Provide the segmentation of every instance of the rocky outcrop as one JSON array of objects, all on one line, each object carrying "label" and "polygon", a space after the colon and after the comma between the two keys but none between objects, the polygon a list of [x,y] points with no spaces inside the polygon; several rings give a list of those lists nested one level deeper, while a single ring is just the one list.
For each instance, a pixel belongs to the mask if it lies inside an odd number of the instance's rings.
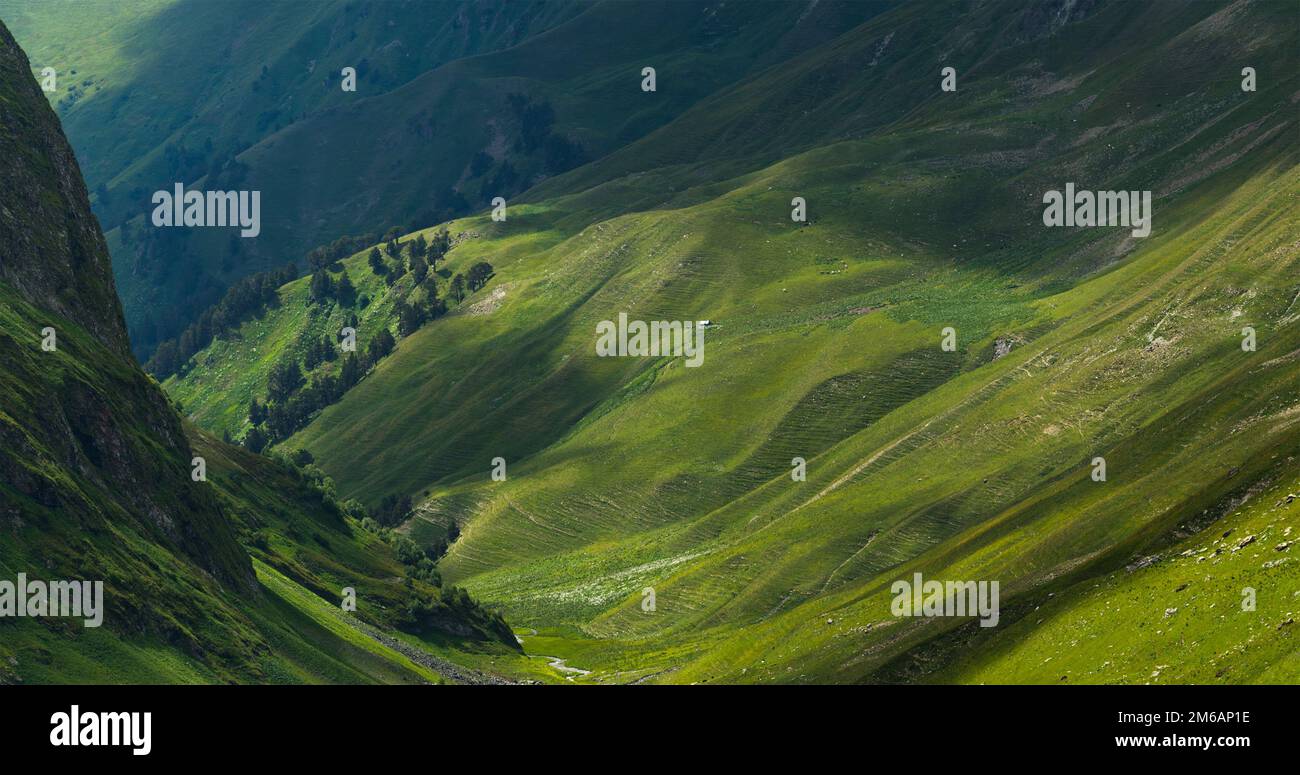
[{"label": "rocky outcrop", "polygon": [[106,347],[125,356],[129,351],[124,319],[116,293],[107,248],[98,223],[91,211],[79,166],[59,122],[34,77],[31,64],[6,27],[0,23],[0,278],[37,306],[56,312],[92,333]]},{"label": "rocky outcrop", "polygon": [[[109,255],[75,158],[56,117],[35,80],[29,61],[0,23],[0,321],[0,529],[0,556],[32,558],[26,553],[36,540],[49,541],[51,548],[42,559],[48,568],[91,566],[111,552],[124,552],[122,535],[138,537],[143,545],[161,546],[232,590],[247,594],[256,589],[252,566],[208,486],[191,478],[192,453],[179,417],[157,385],[143,374],[131,356],[122,311],[115,292]],[[42,348],[42,328],[55,329],[55,347]],[[123,557],[120,568],[148,560]],[[70,546],[66,537],[85,538]]]}]

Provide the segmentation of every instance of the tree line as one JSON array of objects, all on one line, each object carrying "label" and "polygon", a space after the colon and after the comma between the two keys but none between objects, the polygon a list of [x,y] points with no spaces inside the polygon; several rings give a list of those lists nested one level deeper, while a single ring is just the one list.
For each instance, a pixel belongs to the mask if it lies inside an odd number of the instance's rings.
[{"label": "tree line", "polygon": [[[243,444],[258,453],[270,444],[284,440],[305,426],[324,408],[338,401],[396,347],[396,340],[386,324],[368,342],[363,352],[341,354],[339,344],[343,334],[337,334],[334,341],[327,337],[312,338],[303,348],[301,363],[295,354],[274,365],[268,374],[265,405],[254,396],[248,408],[249,429],[244,438]],[[414,280],[424,278],[417,286],[425,292],[422,301],[411,301],[407,295],[396,299],[393,309],[399,336],[406,337],[417,331],[424,323],[446,314],[448,305],[438,296],[434,275],[420,271],[422,256],[428,254],[428,245],[422,250],[408,248],[409,264],[403,263]],[[332,300],[346,307],[355,302],[355,291],[345,271],[335,282],[326,268],[312,277],[311,303],[324,304]],[[478,262],[466,273],[469,279],[459,284],[475,290],[483,287],[494,273],[488,262]],[[320,372],[308,379],[308,374],[341,358],[342,362],[336,373]],[[357,314],[351,313],[346,324],[355,331],[358,326]],[[353,289],[343,294],[339,288]],[[393,250],[400,256],[400,247]]]},{"label": "tree line", "polygon": [[[264,405],[255,397],[249,402],[248,419],[251,425],[242,443],[254,452],[261,452],[267,445],[287,438],[307,424],[316,414],[337,401],[396,347],[396,340],[387,328],[382,328],[369,342],[363,353],[348,353],[344,355],[338,373],[317,373],[308,381],[296,357],[287,358],[272,367],[267,380],[267,401]],[[338,344],[317,340],[308,345],[304,359],[309,371],[321,364],[337,360],[339,356]]]},{"label": "tree line", "polygon": [[[476,602],[463,587],[444,586],[437,564],[460,534],[457,525],[452,522],[445,540],[436,541],[423,548],[409,537],[384,526],[356,499],[338,502],[334,481],[318,467],[309,451],[300,448],[290,455],[276,453],[277,462],[289,473],[316,493],[323,507],[375,535],[391,548],[404,570],[402,598],[392,612],[392,624],[399,629],[417,634],[435,630],[446,630],[450,620],[469,624],[482,635],[493,638],[518,649],[518,643],[499,609]],[[267,550],[263,535],[252,538],[254,546]],[[410,512],[410,497],[405,497],[400,506]]]},{"label": "tree line", "polygon": [[[282,268],[259,273],[240,279],[230,286],[220,300],[200,314],[180,335],[160,342],[145,364],[145,369],[161,380],[180,372],[192,356],[206,347],[219,336],[235,329],[246,320],[257,315],[278,302],[278,288],[298,278],[298,263],[290,262]],[[359,235],[343,235],[326,245],[319,246],[307,252],[306,261],[313,274],[311,291],[315,300],[336,299],[350,307],[355,299],[355,291],[345,273],[337,283],[317,279],[327,266],[337,272],[342,269],[338,262],[381,240],[374,232]],[[383,235],[382,240],[393,240],[402,231],[395,226]],[[169,230],[149,230],[150,235],[171,234]],[[239,241],[232,238],[232,252]],[[237,171],[242,167],[236,163],[233,168]]]},{"label": "tree line", "polygon": [[279,288],[297,277],[297,268],[293,262],[280,269],[258,273],[239,280],[229,288],[219,302],[206,310],[176,338],[163,341],[145,365],[145,369],[161,380],[179,372],[193,355],[205,348],[219,335],[232,330],[246,320],[277,304]]}]

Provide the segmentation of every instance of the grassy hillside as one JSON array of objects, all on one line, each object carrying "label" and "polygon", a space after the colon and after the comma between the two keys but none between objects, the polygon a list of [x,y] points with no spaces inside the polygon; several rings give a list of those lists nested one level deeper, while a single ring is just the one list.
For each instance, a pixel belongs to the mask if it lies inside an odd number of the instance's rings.
[{"label": "grassy hillside", "polygon": [[[478,678],[470,671],[444,668],[442,657],[412,657],[375,639],[374,631],[398,636],[406,604],[414,599],[441,600],[444,592],[425,583],[403,581],[409,573],[390,544],[341,513],[337,505],[292,469],[192,431],[186,443],[153,382],[72,322],[31,305],[0,282],[0,351],[3,355],[0,478],[7,532],[0,544],[0,568],[6,577],[98,579],[105,583],[104,627],[91,630],[66,621],[4,618],[0,623],[0,682],[437,682]],[[442,625],[416,631],[410,651],[439,655],[484,654],[519,663],[498,620],[484,610],[450,604],[441,608]],[[357,590],[357,617],[340,613],[342,588]],[[40,330],[50,324],[59,334],[57,351],[40,350]],[[191,482],[190,454],[205,460],[208,483]]]},{"label": "grassy hillside", "polygon": [[[336,263],[328,272],[337,280],[346,274],[356,291],[355,300],[346,304],[336,299],[314,303],[310,293],[310,278],[303,278],[280,287],[275,305],[221,336],[164,385],[195,421],[212,432],[240,439],[247,433],[249,403],[254,399],[266,404],[269,376],[274,366],[289,359],[302,363],[307,349],[324,336],[332,340],[356,317],[356,351],[363,354],[380,329],[399,334],[396,306],[400,301],[423,302],[428,292],[418,288],[410,271],[404,266],[398,275],[397,262],[385,255],[385,263],[393,269],[393,280],[372,270],[368,261],[369,248]],[[445,291],[453,274],[464,274],[470,265],[453,254],[434,271]],[[342,364],[337,360],[307,371],[308,376],[337,375]],[[446,297],[452,311],[473,304],[478,297],[471,291],[462,301]],[[436,230],[431,229],[408,236],[407,243],[417,236],[433,239]],[[460,232],[455,239],[474,239],[475,235]],[[402,253],[403,266],[410,258]]]},{"label": "grassy hillside", "polygon": [[[36,61],[60,71],[59,90],[49,95],[85,165],[96,211],[108,237],[135,351],[142,362],[160,340],[179,335],[183,326],[239,277],[300,258],[308,249],[346,233],[346,224],[323,237],[314,226],[283,243],[274,236],[290,215],[268,199],[266,239],[231,242],[229,229],[200,234],[155,229],[148,220],[151,193],[181,181],[193,187],[257,189],[259,180],[248,181],[241,155],[264,139],[295,123],[393,91],[419,75],[457,58],[510,46],[579,12],[575,3],[511,4],[392,2],[367,5],[335,0],[317,3],[203,2],[199,0],[147,0],[124,3],[99,0],[69,5],[9,0],[0,4],[0,14]],[[344,93],[339,86],[343,66],[356,67],[360,83],[355,93]],[[392,216],[394,225],[416,215],[414,210]],[[454,179],[425,190],[442,192]]]},{"label": "grassy hillside", "polygon": [[[87,581],[103,584],[103,603],[97,628],[63,616],[15,616],[8,608],[0,619],[0,683],[86,682],[429,682],[494,680],[446,661],[440,654],[465,652],[488,665],[496,658],[532,671],[500,616],[427,571],[417,549],[338,506],[327,478],[310,468],[301,472],[186,429],[159,387],[132,362],[103,237],[92,215],[77,163],[54,114],[30,74],[30,62],[0,24],[0,178],[7,207],[0,208],[0,573],[6,580]],[[356,614],[340,610],[345,586],[357,592]]]},{"label": "grassy hillside", "polygon": [[[92,188],[107,182],[112,193],[143,169],[161,164],[167,142],[197,149],[209,138],[219,159],[242,150],[268,134],[307,116],[356,101],[338,87],[341,67],[360,65],[360,97],[386,93],[424,72],[456,58],[510,46],[577,13],[581,7],[567,2],[514,6],[509,4],[388,2],[379,6],[331,1],[315,3],[258,3],[241,0],[218,4],[180,0],[89,0],[70,5],[4,0],[0,14],[38,67],[53,66],[61,73],[60,89],[48,95],[87,162],[86,176]],[[90,131],[108,116],[126,122],[128,126]],[[104,214],[122,210],[101,202]]]},{"label": "grassy hillside", "polygon": [[[289,469],[194,432],[189,444],[168,435],[180,427],[157,412],[157,386],[70,321],[34,307],[0,283],[5,408],[0,417],[5,452],[0,457],[0,487],[8,529],[0,547],[0,569],[10,581],[20,572],[32,578],[103,580],[106,609],[102,628],[86,628],[66,620],[5,617],[0,623],[0,682],[213,682],[217,681],[332,682],[442,682],[442,673],[374,640],[338,610],[342,587],[357,589],[359,619],[384,632],[401,625],[401,609],[414,594],[436,599],[441,591],[423,584],[405,587],[405,571],[392,547],[341,514],[336,506]],[[446,610],[447,631],[428,630],[431,651],[469,650],[510,657],[498,625],[487,612]],[[206,461],[209,485],[191,482],[189,459],[174,452],[178,443]],[[60,333],[58,351],[41,351],[39,330],[48,323]]]},{"label": "grassy hillside", "polygon": [[[487,204],[495,196],[511,197],[537,182],[638,139],[727,84],[841,33],[890,4],[830,1],[817,4],[630,2],[440,2],[205,3],[198,0],[160,0],[113,6],[97,35],[85,34],[95,2],[79,12],[13,0],[0,3],[0,18],[13,20],[16,37],[40,59],[67,73],[65,90],[53,96],[77,150],[88,162],[87,175],[109,241],[136,354],[143,362],[158,342],[174,337],[239,277],[284,264],[344,235],[428,226]],[[197,188],[262,190],[263,232],[257,239],[232,239],[228,229],[171,230],[152,227],[150,196],[177,181]],[[665,71],[663,86],[653,95],[640,91],[641,69],[648,64]],[[347,94],[338,87],[342,66],[358,68],[358,90]]]},{"label": "grassy hillside", "polygon": [[1300,652],[1295,648],[1295,612],[1299,605],[1295,538],[1300,532],[1293,503],[1300,484],[1293,476],[1266,479],[1240,507],[1233,500],[1224,505],[1231,509],[1211,528],[1172,544],[1139,568],[1130,566],[1071,589],[1057,599],[1046,600],[970,659],[959,659],[934,680],[971,682],[1292,683],[1300,672]]},{"label": "grassy hillside", "polygon": [[[406,531],[419,541],[438,541],[454,521],[461,536],[440,566],[446,578],[504,606],[529,652],[556,655],[601,681],[1137,680],[1165,635],[1098,622],[1095,612],[1125,605],[1124,620],[1154,628],[1173,598],[1163,585],[1190,572],[1180,554],[1235,526],[1238,506],[1277,500],[1272,488],[1294,481],[1297,321],[1296,10],[1281,3],[909,4],[717,92],[635,143],[527,191],[501,224],[481,215],[449,223],[452,233],[478,233],[449,254],[461,267],[482,259],[493,264],[492,303],[441,319],[408,336],[378,369],[285,445],[309,449],[345,495],[371,503],[395,492],[423,499]],[[1202,604],[1232,605],[1239,574],[1260,590],[1256,617],[1180,618],[1178,636],[1202,649],[1161,672],[1177,680],[1277,680],[1288,674],[1288,563],[1262,567],[1263,542],[1282,542],[1289,512],[1261,512],[1236,528],[1262,537],[1223,564]],[[1000,580],[1003,621],[991,633],[965,620],[891,617],[889,584],[919,570],[930,578]],[[1134,240],[1126,229],[1044,229],[1041,194],[1070,182],[1087,189],[1152,190],[1156,209],[1151,237]],[[643,320],[709,320],[704,365],[688,369],[679,358],[596,358],[594,326],[623,312]],[[238,373],[297,326],[283,308],[197,357],[206,373]],[[242,400],[196,371],[169,387],[194,417],[222,428]],[[957,67],[958,92],[939,91],[939,69]],[[790,221],[793,196],[808,200],[809,224]],[[1242,66],[1261,74],[1257,93],[1240,90]],[[1066,637],[1098,644],[1057,658]],[[791,458],[807,459],[807,481],[791,481]],[[493,457],[509,464],[504,483],[488,478]],[[1242,351],[1242,327],[1256,329],[1258,350]],[[943,328],[956,329],[957,352],[940,349]],[[1247,659],[1228,653],[1230,643],[1259,644]],[[1106,482],[1089,477],[1096,456],[1107,461]],[[643,610],[644,588],[654,588],[656,609]],[[1099,648],[1116,652],[1102,673]]]}]

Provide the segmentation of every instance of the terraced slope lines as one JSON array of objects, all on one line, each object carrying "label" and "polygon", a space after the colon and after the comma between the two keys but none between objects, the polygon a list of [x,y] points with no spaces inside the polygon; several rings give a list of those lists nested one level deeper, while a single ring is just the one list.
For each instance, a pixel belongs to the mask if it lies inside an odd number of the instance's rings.
[{"label": "terraced slope lines", "polygon": [[[337,493],[435,557],[440,580],[505,615],[529,656],[504,666],[564,682],[1294,682],[1294,504],[1300,392],[1300,158],[1300,9],[1293,2],[953,1],[871,4],[594,4],[509,47],[448,63],[348,114],[313,114],[240,155],[263,174],[315,189],[305,156],[383,142],[423,110],[462,128],[370,177],[389,158],[369,151],[320,188],[360,209],[309,209],[314,234],[398,231],[356,242],[311,275],[267,286],[270,302],[185,360],[163,386],[194,424],[270,455],[311,461]],[[491,177],[465,185],[467,207],[411,224],[401,203],[428,199],[409,169],[462,169],[484,145],[474,129],[547,101],[555,110],[554,128],[590,152],[571,166],[547,169],[510,141],[492,162],[533,170],[495,205]],[[630,321],[708,321],[698,367],[684,355],[602,356],[597,333],[623,315]],[[948,615],[953,592],[998,590],[998,616]],[[355,328],[356,363],[330,353]],[[390,121],[378,132],[361,115],[382,103]],[[896,591],[922,576],[922,602]]]}]

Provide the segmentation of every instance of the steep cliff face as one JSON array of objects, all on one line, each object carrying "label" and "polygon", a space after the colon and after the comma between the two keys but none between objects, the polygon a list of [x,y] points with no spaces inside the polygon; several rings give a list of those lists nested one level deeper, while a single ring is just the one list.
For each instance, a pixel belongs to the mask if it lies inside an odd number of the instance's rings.
[{"label": "steep cliff face", "polygon": [[160,581],[159,551],[177,571],[216,581],[232,593],[251,594],[256,587],[252,567],[209,488],[191,477],[192,453],[179,419],[161,391],[131,360],[121,308],[114,291],[109,257],[72,150],[32,74],[28,59],[0,24],[0,563],[8,577],[23,571],[35,576],[103,579],[116,594],[106,595],[109,607],[134,626],[153,627],[172,616],[167,606],[182,603],[184,594],[152,600],[143,590]]},{"label": "steep cliff face", "polygon": [[126,354],[128,345],[123,315],[116,296],[107,249],[97,222],[89,209],[86,189],[77,162],[58,121],[32,75],[30,62],[8,31],[0,23],[0,125],[4,131],[0,135],[0,278],[29,300],[80,325],[110,350]]}]

